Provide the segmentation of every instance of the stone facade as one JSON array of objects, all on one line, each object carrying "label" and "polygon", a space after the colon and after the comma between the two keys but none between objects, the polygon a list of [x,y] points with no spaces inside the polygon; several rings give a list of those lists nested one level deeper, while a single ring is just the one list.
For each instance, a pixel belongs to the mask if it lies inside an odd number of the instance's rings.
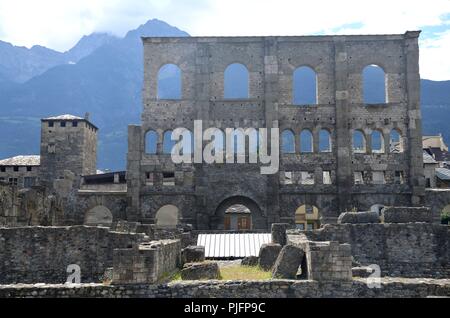
[{"label": "stone facade", "polygon": [[[418,32],[408,32],[402,35],[356,36],[257,37],[144,38],[144,79],[142,125],[129,127],[128,176],[128,219],[154,223],[159,208],[169,204],[179,208],[178,222],[193,224],[196,229],[205,230],[224,229],[224,210],[234,204],[243,204],[251,210],[252,229],[269,229],[270,224],[277,222],[295,223],[295,213],[298,207],[305,204],[319,208],[322,223],[335,223],[340,213],[355,209],[368,211],[374,205],[417,205],[423,203],[424,189],[421,136],[421,120],[419,104]],[[313,152],[305,154],[281,154],[279,173],[272,175],[260,175],[260,164],[174,164],[169,155],[163,153],[163,134],[181,126],[193,132],[195,120],[202,120],[204,130],[210,127],[224,128],[279,128],[281,132],[287,130],[294,132],[296,149],[300,144],[299,136],[302,129],[309,129],[313,136]],[[362,96],[362,69],[372,63],[382,67],[386,75],[387,103],[365,106]],[[303,65],[310,66],[317,74],[317,105],[299,106],[293,104],[293,71]],[[241,63],[247,68],[249,76],[249,99],[224,99],[224,71],[231,63]],[[159,99],[157,92],[157,74],[163,64],[176,64],[181,69],[182,97],[178,100]],[[352,133],[359,129],[366,137],[366,150],[363,154],[352,151]],[[311,174],[315,184],[283,183],[286,174],[297,175],[305,171]],[[322,128],[331,133],[332,152],[319,152],[319,133]],[[370,136],[373,131],[381,131],[385,142],[382,153],[372,153]],[[389,134],[394,129],[400,132],[404,151],[393,153],[389,147]],[[146,153],[146,133],[153,130],[157,135],[156,155]],[[384,175],[385,184],[373,184],[371,176],[376,173]],[[354,172],[364,172],[364,184],[354,184]],[[175,182],[168,186],[163,184],[165,174],[173,176]],[[325,183],[322,177],[324,171],[328,173],[332,184]]]},{"label": "stone facade", "polygon": [[0,182],[4,182],[17,187],[20,189],[25,188],[30,188],[38,184],[39,171],[40,165],[40,156],[16,156],[16,157],[0,160]]}]

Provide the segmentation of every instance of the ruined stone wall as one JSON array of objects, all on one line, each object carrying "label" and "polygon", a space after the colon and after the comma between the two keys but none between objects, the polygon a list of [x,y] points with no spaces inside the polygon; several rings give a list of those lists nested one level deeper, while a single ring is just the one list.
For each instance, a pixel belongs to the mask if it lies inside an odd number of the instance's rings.
[{"label": "ruined stone wall", "polygon": [[19,189],[18,187],[0,183],[0,226],[11,227],[26,226],[41,225],[45,226],[55,224],[61,217],[61,207],[58,203],[55,196],[50,195],[48,189],[41,187],[34,187],[30,189]]},{"label": "ruined stone wall", "polygon": [[[310,241],[336,241],[350,244],[352,257],[363,265],[370,265],[375,264],[379,266],[383,275],[401,277],[450,277],[450,227],[442,225],[419,223],[408,223],[406,224],[351,224],[325,225],[321,230],[302,232]],[[295,230],[288,230],[295,241]]]},{"label": "ruined stone wall", "polygon": [[72,227],[44,227],[0,228],[0,284],[21,283],[65,283],[68,276],[67,266],[73,264],[79,265],[81,269],[81,282],[99,282],[106,269],[113,266],[113,248],[131,248],[134,244],[147,240],[143,234],[130,234],[111,232],[106,228],[78,226]]},{"label": "ruined stone wall", "polygon": [[[252,219],[253,229],[268,229],[273,222],[293,222],[298,204],[314,204],[319,207],[323,223],[334,223],[341,212],[354,209],[366,210],[364,198],[376,195],[376,201],[404,205],[417,205],[423,201],[424,184],[421,137],[421,121],[419,105],[418,32],[408,32],[402,35],[348,36],[264,37],[144,38],[144,80],[142,125],[129,127],[128,176],[128,194],[130,205],[127,212],[128,220],[152,222],[155,211],[168,202],[175,205],[180,204],[180,221],[192,223],[196,229],[211,230],[223,228],[223,206],[230,200],[253,201]],[[296,153],[281,155],[280,172],[274,175],[260,175],[260,164],[173,165],[169,155],[162,154],[163,136],[166,131],[180,127],[194,131],[194,120],[202,120],[203,131],[210,127],[224,128],[280,128],[280,134],[287,128],[295,134]],[[373,64],[379,65],[385,71],[387,99],[385,104],[367,105],[363,102],[362,73],[364,67]],[[293,105],[293,73],[299,66],[310,66],[317,74],[317,105]],[[241,63],[247,68],[249,76],[249,96],[245,99],[224,99],[224,72],[231,63]],[[182,95],[180,100],[159,99],[157,92],[157,74],[161,67],[170,62],[181,69]],[[314,184],[281,184],[285,171],[297,174],[303,171],[313,174]],[[367,181],[376,172],[385,172],[386,184],[354,184],[354,172],[365,171]],[[308,128],[313,134],[313,152],[299,154],[300,132]],[[361,130],[366,138],[366,153],[352,153],[352,135],[355,130]],[[390,132],[395,129],[400,132],[405,150],[394,154],[389,147]],[[332,147],[331,152],[319,152],[319,134],[321,129],[330,131]],[[146,132],[154,130],[158,137],[156,154],[145,154]],[[384,153],[372,153],[371,134],[375,131],[381,131],[384,141]],[[176,184],[171,187],[162,187],[159,179],[163,172],[175,172]],[[331,184],[323,183],[323,171],[330,172]],[[154,173],[156,178],[152,185],[146,181],[147,173]],[[397,184],[395,177],[399,173],[403,174],[402,182]]]},{"label": "ruined stone wall", "polygon": [[197,281],[173,282],[168,284],[158,285],[141,284],[137,285],[114,285],[108,286],[99,284],[66,286],[62,285],[45,285],[41,286],[25,285],[0,285],[0,298],[20,297],[71,298],[89,297],[106,298],[171,298],[245,298],[314,298],[318,297],[339,298],[349,297],[354,298],[415,298],[433,296],[450,297],[450,280],[396,279],[382,281],[380,288],[368,288],[367,282],[363,279],[346,282],[324,282],[320,283],[313,281],[276,280],[266,281]]},{"label": "ruined stone wall", "polygon": [[132,284],[155,283],[175,272],[180,264],[181,248],[181,240],[162,240],[141,244],[131,249],[115,249],[113,259],[113,276],[112,283],[117,284]]}]

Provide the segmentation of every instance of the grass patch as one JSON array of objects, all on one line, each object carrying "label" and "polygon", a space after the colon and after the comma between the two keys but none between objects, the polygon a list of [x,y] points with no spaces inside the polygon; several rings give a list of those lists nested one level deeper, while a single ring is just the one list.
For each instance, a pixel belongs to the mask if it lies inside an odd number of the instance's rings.
[{"label": "grass patch", "polygon": [[173,272],[167,272],[163,273],[162,277],[157,281],[160,283],[167,283],[173,281],[180,281],[181,279],[181,271],[179,270],[177,270]]},{"label": "grass patch", "polygon": [[263,271],[260,267],[256,266],[247,266],[238,265],[234,266],[225,267],[220,269],[221,277],[222,280],[268,280],[272,278],[272,273],[269,271]]}]

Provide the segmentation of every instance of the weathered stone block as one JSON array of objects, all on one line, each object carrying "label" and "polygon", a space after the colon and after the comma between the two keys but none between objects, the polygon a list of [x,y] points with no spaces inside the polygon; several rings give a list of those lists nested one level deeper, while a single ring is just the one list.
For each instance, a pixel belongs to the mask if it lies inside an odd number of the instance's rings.
[{"label": "weathered stone block", "polygon": [[280,252],[282,248],[280,244],[275,244],[271,243],[273,244],[263,244],[261,247],[259,254],[259,266],[264,270],[271,270],[273,267]]},{"label": "weathered stone block", "polygon": [[259,261],[259,258],[255,256],[248,256],[243,259],[241,263],[242,266],[257,266]]},{"label": "weathered stone block", "polygon": [[273,225],[272,223],[271,231],[272,243],[276,244],[280,244],[281,246],[285,246],[287,243],[287,237],[286,230],[290,228],[290,224],[286,223],[274,223]]},{"label": "weathered stone block", "polygon": [[272,277],[276,278],[295,279],[300,266],[301,266],[303,259],[305,255],[304,251],[300,248],[292,245],[285,245],[282,249],[279,255],[273,268]]},{"label": "weathered stone block", "polygon": [[183,264],[187,263],[191,263],[202,262],[205,260],[205,247],[203,246],[189,246],[185,248],[184,248],[181,253],[182,262]]},{"label": "weathered stone block", "polygon": [[385,223],[419,223],[417,222],[432,223],[433,221],[433,215],[430,208],[424,207],[388,207],[390,208],[385,208],[382,214],[382,218]]},{"label": "weathered stone block", "polygon": [[181,272],[181,278],[184,280],[199,280],[220,279],[220,272],[218,264],[214,262],[204,262],[202,263],[191,263],[185,264]]},{"label": "weathered stone block", "polygon": [[352,224],[373,223],[380,223],[380,217],[378,213],[376,212],[368,211],[366,212],[346,212],[341,214],[338,219],[338,224],[343,224],[348,223]]}]

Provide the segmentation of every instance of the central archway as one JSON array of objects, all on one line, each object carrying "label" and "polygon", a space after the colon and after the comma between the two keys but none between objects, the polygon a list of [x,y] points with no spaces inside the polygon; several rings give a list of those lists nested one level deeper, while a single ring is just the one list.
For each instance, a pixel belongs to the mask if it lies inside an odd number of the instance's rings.
[{"label": "central archway", "polygon": [[216,209],[214,218],[211,221],[211,229],[236,231],[249,230],[260,230],[262,229],[267,230],[267,220],[263,215],[262,211],[258,204],[253,200],[244,196],[234,196],[226,199],[221,202]]}]

